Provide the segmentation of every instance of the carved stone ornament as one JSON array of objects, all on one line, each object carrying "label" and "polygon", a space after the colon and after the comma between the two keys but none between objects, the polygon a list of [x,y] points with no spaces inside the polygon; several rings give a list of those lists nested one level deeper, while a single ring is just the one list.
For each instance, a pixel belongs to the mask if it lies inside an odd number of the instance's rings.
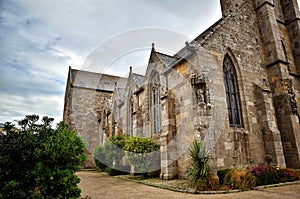
[{"label": "carved stone ornament", "polygon": [[298,115],[299,117],[299,114],[297,108],[297,104],[296,97],[295,93],[293,89],[293,84],[292,79],[283,79],[282,82],[283,82],[283,86],[285,86],[288,92],[288,94],[291,106],[292,112],[292,113]]},{"label": "carved stone ornament", "polygon": [[207,80],[206,82],[207,77],[203,74],[191,74],[191,84],[193,85],[202,84],[206,84]]},{"label": "carved stone ornament", "polygon": [[191,83],[194,88],[196,95],[196,97],[198,105],[205,105],[210,104],[210,100],[209,91],[207,83],[207,78],[205,74],[191,74]]}]

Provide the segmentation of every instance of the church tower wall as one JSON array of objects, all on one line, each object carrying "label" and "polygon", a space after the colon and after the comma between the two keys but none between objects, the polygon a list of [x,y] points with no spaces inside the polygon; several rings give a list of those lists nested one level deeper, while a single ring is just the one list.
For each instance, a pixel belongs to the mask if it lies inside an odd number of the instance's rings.
[{"label": "church tower wall", "polygon": [[223,17],[224,16],[225,16],[229,14],[233,11],[239,8],[243,2],[245,0],[220,0],[221,8]]},{"label": "church tower wall", "polygon": [[[262,66],[263,67],[267,68],[269,81],[272,93],[274,106],[276,107],[276,113],[278,126],[281,134],[287,167],[296,168],[300,168],[300,144],[299,135],[300,129],[299,104],[296,100],[299,96],[299,88],[295,87],[299,81],[298,69],[299,50],[296,45],[299,41],[299,29],[297,16],[299,12],[296,0],[290,0],[280,1],[281,5],[272,1],[268,1],[256,0],[255,9],[257,15],[259,28],[262,41],[262,48],[264,55]],[[281,6],[284,21],[280,21],[282,20],[277,13]],[[294,29],[290,28],[292,25]]]}]

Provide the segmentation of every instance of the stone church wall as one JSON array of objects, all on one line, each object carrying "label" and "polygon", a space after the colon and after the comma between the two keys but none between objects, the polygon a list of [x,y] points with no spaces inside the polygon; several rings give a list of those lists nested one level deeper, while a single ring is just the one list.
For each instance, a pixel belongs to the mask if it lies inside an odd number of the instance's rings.
[{"label": "stone church wall", "polygon": [[[262,125],[265,117],[268,117],[268,122],[266,130],[275,137],[278,143],[277,151],[272,154],[274,160],[279,164],[284,166],[283,153],[279,134],[275,117],[274,107],[268,106],[265,114],[259,114],[260,108],[256,105],[260,103],[255,91],[255,87],[265,88],[266,86],[269,89],[266,69],[263,66],[263,53],[261,47],[261,41],[259,36],[258,22],[251,1],[243,5],[240,9],[235,12],[239,12],[232,16],[227,16],[223,23],[214,31],[212,35],[203,41],[199,41],[202,45],[212,53],[217,55],[217,59],[220,67],[222,67],[222,61],[227,52],[234,58],[238,77],[238,83],[241,99],[244,128],[240,129],[229,128],[229,123],[220,140],[217,148],[218,166],[243,165],[252,162],[257,164],[263,162],[264,155],[270,153],[265,151],[264,140],[263,136]],[[272,98],[267,99],[269,104],[272,105]],[[260,151],[263,153],[257,153],[254,151]]]},{"label": "stone church wall", "polygon": [[[72,126],[88,142],[87,151],[90,155],[86,166],[93,166],[92,156],[95,146],[104,143],[107,138],[114,134],[131,134],[135,136],[151,137],[161,142],[161,169],[163,179],[182,178],[186,177],[188,168],[190,164],[187,149],[195,138],[203,141],[212,158],[211,165],[214,169],[233,167],[245,167],[246,165],[263,163],[265,155],[272,155],[274,165],[286,166],[286,158],[288,157],[290,166],[293,162],[299,163],[298,154],[300,147],[300,134],[292,133],[300,130],[299,122],[300,96],[299,67],[297,60],[293,54],[297,34],[287,29],[284,21],[287,16],[282,10],[280,1],[276,1],[274,6],[271,2],[234,0],[236,1],[222,1],[222,9],[226,11],[223,18],[185,47],[173,57],[156,52],[153,46],[144,80],[144,85],[138,85],[133,76],[131,69],[126,88],[118,91],[111,89],[106,91],[73,86],[75,73],[69,77],[66,90],[64,120]],[[235,69],[242,122],[241,126],[230,125],[224,80],[223,62],[226,55],[230,58]],[[152,102],[154,83],[156,79],[160,97],[160,116],[154,116]],[[161,133],[154,133],[154,117],[161,119]],[[130,117],[133,117],[132,126],[133,132],[129,129]],[[262,10],[256,8],[257,4],[263,3]],[[271,19],[278,22],[278,28],[274,25]],[[131,99],[133,103],[133,108],[129,110]],[[270,34],[276,32],[274,38]],[[268,42],[268,38],[272,38],[272,42]],[[292,35],[296,35],[292,42]],[[235,8],[232,13],[230,8]],[[263,18],[268,16],[270,20]],[[274,7],[275,12],[271,12]]]}]

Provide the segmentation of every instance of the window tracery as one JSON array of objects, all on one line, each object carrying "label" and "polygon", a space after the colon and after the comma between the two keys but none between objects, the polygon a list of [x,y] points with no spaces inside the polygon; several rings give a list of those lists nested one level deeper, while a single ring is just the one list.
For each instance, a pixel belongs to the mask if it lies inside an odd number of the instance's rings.
[{"label": "window tracery", "polygon": [[227,54],[224,59],[223,65],[224,85],[225,83],[226,98],[228,111],[229,121],[231,127],[241,127],[243,126],[242,122],[241,111],[240,100],[238,86],[237,81],[237,77],[235,69],[233,63],[231,59]]}]

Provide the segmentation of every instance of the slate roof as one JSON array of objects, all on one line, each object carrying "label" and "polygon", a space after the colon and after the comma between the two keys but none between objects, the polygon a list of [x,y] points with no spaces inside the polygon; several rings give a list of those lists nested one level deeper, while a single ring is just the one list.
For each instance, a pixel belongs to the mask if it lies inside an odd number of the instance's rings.
[{"label": "slate roof", "polygon": [[108,91],[113,92],[115,87],[115,82],[117,82],[117,87],[121,88],[125,88],[127,80],[127,78],[123,78],[121,77],[104,74],[91,72],[73,69],[71,70],[72,80],[72,86],[74,87],[78,87],[82,88]]},{"label": "slate roof", "polygon": [[145,76],[139,74],[133,73],[132,72],[132,77],[135,82],[136,83],[138,88],[144,85],[144,80]]},{"label": "slate roof", "polygon": [[156,51],[157,55],[160,59],[165,65],[166,66],[170,65],[178,60],[174,57],[166,54],[161,53]]},{"label": "slate roof", "polygon": [[124,101],[125,97],[125,89],[123,88],[117,88],[117,92],[118,92],[120,98],[120,102]]}]

